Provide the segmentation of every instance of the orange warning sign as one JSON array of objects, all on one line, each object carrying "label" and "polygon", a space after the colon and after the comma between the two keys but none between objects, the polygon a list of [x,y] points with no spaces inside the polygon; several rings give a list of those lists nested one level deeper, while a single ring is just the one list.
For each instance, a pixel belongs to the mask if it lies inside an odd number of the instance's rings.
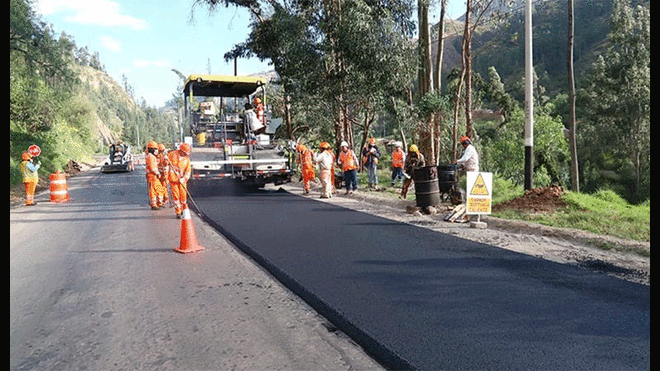
[{"label": "orange warning sign", "polygon": [[469,194],[472,195],[482,196],[486,196],[490,195],[481,173],[479,173],[475,182]]}]

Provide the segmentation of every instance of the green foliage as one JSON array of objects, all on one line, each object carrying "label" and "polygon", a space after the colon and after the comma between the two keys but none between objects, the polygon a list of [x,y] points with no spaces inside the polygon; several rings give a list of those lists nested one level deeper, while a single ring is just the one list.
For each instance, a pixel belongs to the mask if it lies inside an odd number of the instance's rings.
[{"label": "green foliage", "polygon": [[[483,170],[492,172],[512,181],[515,185],[521,185],[524,181],[524,123],[524,111],[520,108],[516,107],[511,114],[509,121],[504,126],[500,126],[495,130],[487,131],[492,137],[481,136],[481,160]],[[540,111],[534,118],[534,146],[535,162],[534,187],[548,186],[553,183],[563,185],[568,184],[568,144],[564,134],[563,125],[559,117],[552,117]]]},{"label": "green foliage", "polygon": [[581,106],[580,114],[585,118],[578,129],[580,157],[587,160],[582,167],[585,190],[592,191],[603,186],[609,187],[624,195],[629,200],[637,202],[650,197],[650,11],[641,6],[633,8],[618,0],[614,4],[607,50],[595,63],[584,88],[579,91]]},{"label": "green foliage", "polygon": [[614,236],[642,241],[650,241],[650,205],[631,205],[616,193],[610,190],[599,190],[593,195],[570,192],[563,198],[569,205],[570,211],[565,218],[559,218],[556,222],[558,226],[577,228]]},{"label": "green foliage", "polygon": [[[97,53],[90,54],[86,47],[78,49],[73,41],[64,33],[58,38],[53,34],[51,28],[42,22],[31,8],[32,3],[24,0],[11,0],[10,12],[10,184],[20,183],[22,179],[19,170],[21,155],[31,144],[38,144],[42,150],[40,176],[45,177],[57,170],[64,170],[69,160],[82,161],[88,160],[93,153],[99,151],[106,152],[106,146],[117,139],[139,146],[137,139],[139,131],[142,144],[151,139],[169,143],[177,138],[178,131],[171,113],[142,105],[138,106],[104,71]],[[100,132],[102,127],[107,129],[102,136]]]},{"label": "green foliage", "polygon": [[[593,232],[593,233],[646,242],[650,242],[650,201],[637,205],[631,205],[614,191],[610,190],[599,190],[593,194],[569,192],[561,197],[569,206],[553,213],[543,214],[533,214],[510,210],[495,212],[491,215],[496,217],[526,220],[545,225],[557,227],[578,229]],[[522,195],[523,191],[521,186],[516,185],[502,178],[495,176],[493,180],[493,204],[504,202]],[[608,248],[617,246],[602,246]]]},{"label": "green foliage", "polygon": [[432,114],[441,113],[447,113],[451,112],[451,106],[448,97],[437,92],[429,92],[422,97],[417,103],[415,108],[416,108],[418,117],[420,121],[424,121],[428,119]]}]

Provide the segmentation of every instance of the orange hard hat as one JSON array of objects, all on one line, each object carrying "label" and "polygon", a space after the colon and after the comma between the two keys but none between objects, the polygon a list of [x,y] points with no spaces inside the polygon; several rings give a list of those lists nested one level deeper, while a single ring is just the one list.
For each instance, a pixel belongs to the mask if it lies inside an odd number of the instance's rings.
[{"label": "orange hard hat", "polygon": [[327,149],[331,148],[330,144],[324,141],[322,142],[321,142],[319,146],[320,146],[321,149]]},{"label": "orange hard hat", "polygon": [[158,147],[159,151],[164,151],[165,149],[165,148],[164,144],[160,143],[159,142]]},{"label": "orange hard hat", "polygon": [[23,152],[22,155],[22,160],[28,161],[29,160],[32,158],[32,154],[31,156],[28,152]]},{"label": "orange hard hat", "polygon": [[471,139],[467,136],[462,136],[460,139],[460,143],[464,143],[466,141],[469,143],[471,143]]},{"label": "orange hard hat", "polygon": [[179,146],[179,150],[183,152],[187,155],[190,155],[191,151],[191,149],[190,144],[186,143],[184,143]]},{"label": "orange hard hat", "polygon": [[148,148],[158,149],[158,144],[154,141],[149,141],[147,145],[147,149]]},{"label": "orange hard hat", "polygon": [[259,97],[255,97],[254,99],[254,103],[257,104],[261,103],[261,101]]}]

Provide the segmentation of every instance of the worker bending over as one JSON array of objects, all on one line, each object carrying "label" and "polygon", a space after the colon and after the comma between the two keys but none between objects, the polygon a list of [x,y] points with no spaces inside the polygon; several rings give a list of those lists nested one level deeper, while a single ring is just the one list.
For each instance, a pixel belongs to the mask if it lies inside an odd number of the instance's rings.
[{"label": "worker bending over", "polygon": [[425,165],[425,160],[423,155],[419,151],[417,146],[413,144],[410,146],[409,151],[406,157],[405,166],[405,170],[404,175],[407,179],[403,182],[400,198],[402,199],[406,199],[409,186],[410,186],[413,181],[412,175],[415,168],[424,167]]},{"label": "worker bending over", "polygon": [[477,152],[475,148],[472,144],[471,139],[467,136],[463,136],[460,140],[462,146],[464,150],[463,156],[455,162],[458,166],[458,170],[465,172],[469,171],[474,172],[479,172],[479,157]]}]

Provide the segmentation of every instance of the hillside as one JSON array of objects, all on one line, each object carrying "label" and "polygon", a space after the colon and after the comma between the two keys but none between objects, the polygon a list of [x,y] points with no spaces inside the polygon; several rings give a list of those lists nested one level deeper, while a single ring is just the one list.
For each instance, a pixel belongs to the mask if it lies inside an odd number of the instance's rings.
[{"label": "hillside", "polygon": [[[82,84],[87,87],[84,91],[87,99],[94,104],[96,108],[92,113],[92,135],[105,146],[116,142],[121,139],[123,127],[122,119],[119,118],[116,111],[112,106],[116,107],[122,104],[128,109],[135,109],[135,104],[130,96],[118,85],[116,81],[109,76],[105,72],[89,67],[78,67],[79,77]],[[115,105],[103,104],[104,100],[101,98],[104,97],[114,97]]]},{"label": "hillside", "polygon": [[[472,51],[474,71],[486,77],[488,67],[494,66],[502,78],[505,85],[515,98],[522,102],[522,81],[524,74],[524,1],[518,0],[509,11],[504,11],[508,17],[502,22],[498,22],[496,17],[484,16],[485,21],[476,31],[473,37]],[[536,3],[533,15],[533,43],[535,72],[539,78],[538,83],[546,89],[546,94],[552,96],[566,90],[567,72],[566,62],[567,26],[568,15],[565,1],[546,1]],[[575,0],[575,36],[574,59],[577,83],[589,71],[599,55],[603,52],[609,30],[609,20],[612,9],[612,0]],[[461,58],[464,16],[456,20],[450,20],[446,28],[449,35],[445,42],[443,68],[443,76],[445,80],[451,69],[461,67]],[[432,52],[434,61],[437,51],[437,31],[432,32],[434,48]],[[636,0],[632,3],[650,7],[650,1]]]}]

